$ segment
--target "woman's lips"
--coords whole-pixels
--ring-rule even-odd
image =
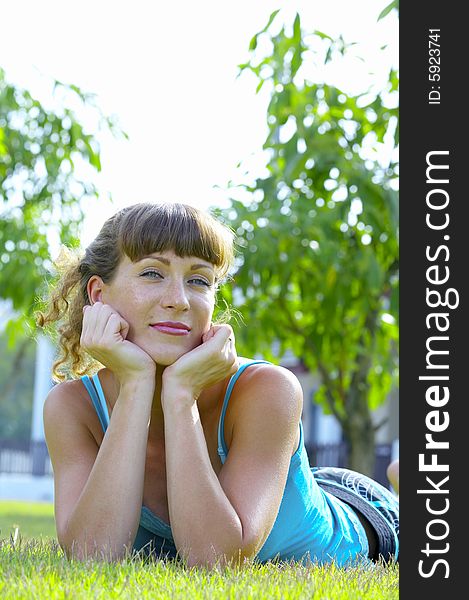
[[[155,324],[150,326],[160,332],[171,335],[176,336],[184,336],[190,334],[190,330],[187,329],[180,326],[171,325],[160,323],[162,324]]]

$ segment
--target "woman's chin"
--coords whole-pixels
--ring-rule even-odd
[[[141,346],[144,350],[153,360],[157,365],[164,366],[169,366],[175,363],[182,356],[193,350],[201,344],[201,339],[199,342],[194,344],[194,341],[184,340],[185,343],[181,343],[180,338],[175,338],[180,342],[176,344],[161,343],[157,344],[141,344]]]
[[[170,366],[175,363],[177,359],[172,360],[168,358],[155,357],[154,360],[156,365],[162,367],[166,367]]]
[[[168,351],[164,352],[157,352],[149,353],[151,357],[156,364],[160,366],[169,366],[173,364],[182,356],[188,352],[186,351],[181,351],[177,352],[173,351]]]

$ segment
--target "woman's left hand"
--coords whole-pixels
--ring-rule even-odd
[[[211,386],[236,372],[238,364],[233,331],[229,325],[212,325],[209,331],[202,336],[202,344],[182,356],[174,363],[166,368],[163,373],[163,386],[162,403],[167,393],[171,394],[185,392],[192,398],[192,402],[196,401],[203,389]]]

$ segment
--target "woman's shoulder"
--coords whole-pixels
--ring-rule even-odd
[[[303,393],[301,385],[297,377],[287,368],[268,362],[254,362],[257,360],[240,357],[239,361],[240,365],[238,370],[243,370],[233,389],[233,394],[238,402],[250,403],[254,398],[257,405],[272,409],[277,406],[283,410],[291,410],[296,408],[302,408],[303,398]]]
[[[244,445],[246,439],[254,438],[259,442],[259,424],[262,424],[262,433],[270,443],[275,444],[291,444],[293,453],[298,446],[298,438],[299,434],[298,425],[300,421],[303,407],[303,393],[301,385],[297,377],[287,368],[271,363],[262,362],[245,367],[233,387],[227,410],[224,433],[227,447],[232,448],[235,433],[242,440],[240,445]],[[248,362],[253,362],[248,359],[240,359],[240,368]]]
[[[45,403],[53,406],[60,405],[72,402],[78,398],[83,396],[86,392],[83,384],[81,378],[78,379],[66,380],[55,384],[50,390],[46,398]]]
[[[250,380],[251,384],[258,383],[262,380],[270,380],[272,377],[275,382],[288,382],[292,385],[301,388],[301,384],[295,374],[287,368],[273,363],[264,359],[249,358],[243,357],[239,357],[239,364],[238,371],[242,369],[243,371],[243,375],[242,379],[246,381]]]
[[[48,393],[44,403],[44,421],[61,422],[72,420],[77,420],[94,432],[96,428],[94,422],[97,418],[94,411],[91,400],[81,379],[82,378],[65,381],[55,384]]]

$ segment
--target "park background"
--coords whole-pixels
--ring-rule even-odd
[[[49,277],[61,243],[87,245],[114,210],[139,201],[178,201],[212,209],[236,231],[240,255],[232,286],[223,290],[223,298],[240,312],[248,328],[234,326],[240,355],[267,357],[295,371],[305,391],[304,421],[307,447],[313,464],[344,464],[384,479],[384,467],[398,449],[398,102],[397,3],[337,0],[330,2],[257,3],[180,3],[155,9],[150,2],[110,3],[17,2],[6,10],[0,45],[0,230],[0,476],[0,497],[51,500],[51,472],[42,438],[40,405],[51,382],[45,374],[51,349],[34,330],[33,317],[36,297]]]

